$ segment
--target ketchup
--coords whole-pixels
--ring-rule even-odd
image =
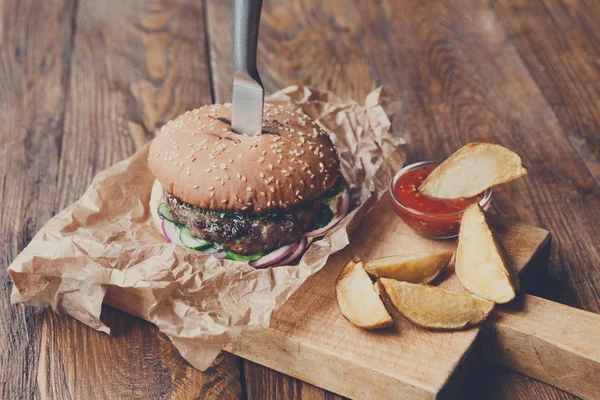
[[[419,163],[412,167],[408,167],[399,173],[394,180],[391,190],[393,197],[393,203],[396,213],[414,230],[421,235],[432,238],[451,238],[458,234],[462,212],[470,205],[482,201],[486,196],[486,192],[470,198],[446,199],[431,197],[423,194],[417,189],[438,165],[435,163]],[[486,208],[489,204],[489,195],[485,204],[481,204]]]

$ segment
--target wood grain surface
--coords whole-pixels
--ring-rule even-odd
[[[600,398],[600,385],[598,385],[600,374],[600,343],[598,343],[598,332],[600,332],[600,315],[573,308],[534,296],[523,295],[509,304],[497,308],[487,330],[482,337],[482,348],[487,349],[482,353],[489,359],[540,380],[546,382],[587,399]]]
[[[0,236],[2,255],[0,306],[0,398],[236,398],[338,398],[306,384],[226,354],[204,375],[182,362],[171,345],[146,323],[109,308],[103,314],[117,336],[111,339],[66,317],[28,307],[10,305],[6,267],[47,219],[80,196],[96,172],[127,156],[153,136],[153,131],[175,115],[201,104],[231,99],[230,2],[218,0],[190,1],[0,0]],[[530,170],[529,177],[494,191],[494,211],[503,216],[548,229],[555,235],[548,276],[527,286],[532,294],[600,313],[600,114],[600,3],[593,0],[383,0],[368,2],[357,0],[265,0],[259,43],[259,69],[268,93],[294,83],[307,83],[360,101],[370,89],[382,84],[392,86],[401,100],[399,118],[392,122],[397,133],[407,139],[409,161],[443,158],[468,141],[480,140],[501,143],[519,152]],[[561,391],[501,368],[486,365],[464,389],[466,398],[571,398]]]
[[[56,211],[52,199],[56,196],[58,171],[71,49],[73,1],[48,1],[48,7],[38,7],[32,2],[4,1],[1,4],[3,19],[0,32],[0,130],[0,195],[2,210],[0,214],[0,242],[2,258],[0,273],[0,368],[1,374],[0,399],[19,398],[29,399],[39,395],[37,373],[42,350],[43,327],[48,326],[53,317],[43,310],[29,307],[12,307],[10,303],[11,283],[6,271],[8,265],[39,229]]]

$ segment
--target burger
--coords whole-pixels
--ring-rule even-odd
[[[233,132],[231,124],[231,104],[216,104],[189,111],[164,125],[150,145],[148,157],[149,168],[156,178],[151,197],[151,210],[155,223],[170,242],[222,258],[245,262],[257,268],[288,264],[298,258],[312,241],[324,235],[349,212],[349,197],[346,183],[341,175],[339,157],[328,135],[308,117],[279,106],[265,104],[262,135],[248,136]]]

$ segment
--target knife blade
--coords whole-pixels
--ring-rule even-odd
[[[262,0],[233,0],[233,45],[234,77],[232,99],[232,127],[234,132],[251,136],[261,134],[264,102],[264,91],[256,65],[256,55]]]

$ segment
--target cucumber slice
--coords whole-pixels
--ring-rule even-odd
[[[179,237],[182,243],[187,247],[196,250],[203,250],[208,248],[212,246],[212,243],[200,239],[193,236],[191,230],[185,227],[181,227]]]
[[[227,257],[231,260],[243,262],[247,262],[247,263],[260,259],[264,254],[264,252],[260,252],[255,254],[244,256],[246,255],[241,255],[233,252],[229,250],[226,250]]]
[[[163,202],[158,205],[157,210],[158,214],[162,217],[168,221],[175,223],[176,222],[172,215],[171,215],[170,211],[166,202]]]

